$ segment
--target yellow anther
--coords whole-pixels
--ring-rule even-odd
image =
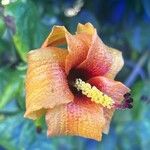
[[[80,90],[84,96],[85,94],[89,99],[90,97],[91,101],[96,102],[94,103],[100,104],[104,107],[106,107],[110,109],[111,109],[114,103],[113,99],[102,92],[94,86],[92,86],[88,83],[85,82],[80,79],[76,79],[74,86],[75,87],[76,87],[78,91]]]

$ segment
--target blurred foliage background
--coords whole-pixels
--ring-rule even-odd
[[[150,1],[148,0],[66,0],[1,0],[0,3],[0,150],[101,150],[149,150],[150,144]],[[41,120],[36,122],[23,118],[23,116],[25,109],[25,103],[24,80],[27,67],[26,61],[27,51],[40,47],[53,25],[65,25],[73,33],[76,29],[77,22],[83,23],[90,22],[96,27],[101,38],[108,45],[120,49],[123,53],[125,60],[125,65],[123,69],[116,78],[123,82],[132,89],[132,93],[134,100],[134,106],[132,110],[116,111],[111,124],[110,132],[108,135],[104,135],[102,142],[98,142],[91,140],[78,137],[60,137],[46,138],[46,126]]]

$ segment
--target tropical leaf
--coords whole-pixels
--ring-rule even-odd
[[[38,21],[38,17],[37,10],[36,6],[31,2],[33,1],[24,1],[20,0],[22,1],[17,1],[8,5],[6,8],[8,14],[13,17],[15,22],[16,28],[16,32],[13,37],[14,43],[20,56],[22,59],[22,60],[26,61],[27,53],[30,50],[34,48],[34,35],[36,32]]]
[[[23,86],[24,82],[22,75],[22,72],[20,71],[18,71],[4,69],[5,70],[1,70],[0,75],[0,79],[2,79],[1,85],[0,88],[0,109],[4,108],[6,105],[7,104],[11,101],[18,98],[18,99],[20,98],[18,93],[20,93],[20,96],[23,95],[23,88],[24,90]]]

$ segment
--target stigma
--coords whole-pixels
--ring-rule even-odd
[[[114,103],[115,103],[113,99],[102,92],[94,86],[92,86],[88,83],[85,82],[79,78],[75,80],[74,86],[77,90],[83,92],[81,93],[91,99],[91,101],[96,102],[94,103],[100,104],[104,107],[108,108],[109,109],[113,108]]]

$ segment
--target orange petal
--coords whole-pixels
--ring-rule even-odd
[[[52,47],[49,47],[45,48],[39,49],[29,52],[28,61],[28,68],[26,80],[26,110],[25,117],[35,119],[41,115],[44,111],[44,110],[48,108],[52,108],[58,105],[70,102],[73,100],[73,96],[68,86],[66,76],[64,72],[64,61],[68,53],[64,50],[63,52],[61,49]],[[61,96],[61,101],[60,99]]]
[[[102,77],[98,76],[100,77],[95,77],[90,79],[88,82],[92,85],[96,86],[99,90],[103,92],[112,98],[118,103],[119,103],[124,99],[123,95],[131,90],[128,88],[120,82],[112,80],[113,79],[109,79],[105,77]],[[106,124],[104,129],[103,131],[104,133],[108,133],[109,129],[109,127],[111,120],[112,117],[114,112],[114,109],[110,109],[104,108],[104,115],[106,120]]]
[[[111,109],[105,108],[103,109],[105,120],[105,125],[103,129],[103,133],[108,134],[110,126],[111,121],[114,113],[115,109]]]
[[[49,136],[69,135],[83,136],[84,137],[94,139],[99,141],[100,140],[101,140],[102,135],[102,131],[104,127],[105,121],[102,108],[98,105],[89,101],[89,100],[82,99],[78,99],[76,98],[74,102],[56,107],[52,109],[49,109],[46,115],[46,120],[48,127],[48,132],[47,132]]]
[[[91,36],[87,34],[83,33],[81,34],[74,35],[68,34],[66,34],[66,36],[68,48],[69,53],[66,58],[66,66],[65,68],[67,75],[72,67],[73,68],[85,60],[91,43]]]
[[[113,48],[109,47],[108,48],[112,56],[112,64],[109,71],[105,74],[105,78],[106,77],[113,79],[115,78],[115,77],[122,68],[124,64],[124,59],[123,61],[122,53],[119,51]]]
[[[91,78],[92,77],[106,74],[109,70],[112,62],[112,56],[108,49],[107,48],[107,47],[101,40],[98,36],[96,32],[95,32],[93,36],[91,46],[88,52],[88,54],[86,60],[85,60],[76,68],[83,70],[84,70],[84,71],[87,76],[87,78]]]
[[[95,29],[91,23],[87,23],[84,25],[80,23],[79,23],[77,27],[77,34],[82,33],[87,33],[85,34],[93,35],[95,31]]]
[[[54,26],[52,29],[52,30],[47,38],[44,42],[42,46],[43,47],[53,46],[57,46],[63,44],[67,43],[66,42],[65,34],[68,33],[67,29],[63,26]]]

